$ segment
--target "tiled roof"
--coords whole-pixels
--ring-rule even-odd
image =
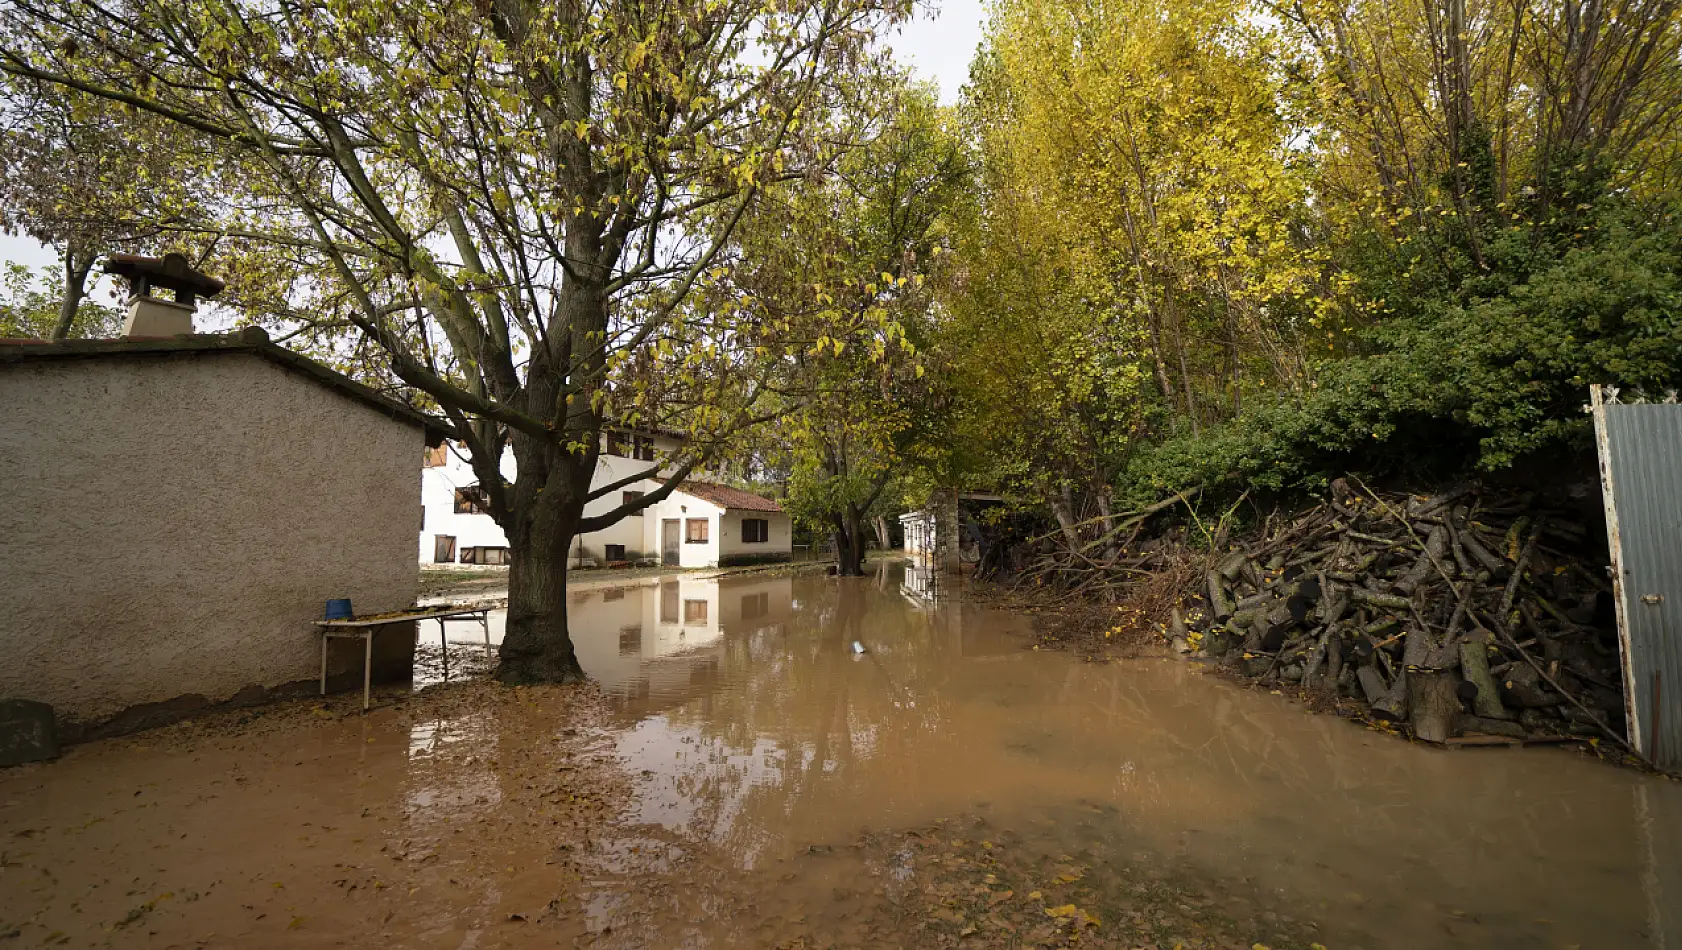
[[[783,511],[782,507],[774,500],[745,491],[720,484],[691,480],[687,480],[680,484],[678,490],[725,509],[776,512]]]
[[[246,353],[261,356],[287,370],[335,390],[398,421],[424,428],[428,445],[439,445],[447,433],[442,424],[418,411],[299,354],[271,342],[262,328],[248,327],[228,334],[204,334],[111,340],[69,340],[54,342],[32,340],[0,339],[0,366],[45,360],[208,355]]]

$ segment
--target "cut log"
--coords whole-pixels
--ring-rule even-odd
[[[1432,650],[1433,642],[1428,631],[1416,627],[1407,631],[1402,662],[1406,670],[1424,668],[1428,666],[1427,660]]]
[[[1448,532],[1444,526],[1438,525],[1431,528],[1424,541],[1424,551],[1416,560],[1410,569],[1395,582],[1394,589],[1403,595],[1411,595],[1427,578],[1438,576],[1437,572],[1447,551],[1448,543]]]
[[[1441,744],[1456,734],[1456,728],[1461,712],[1460,700],[1456,690],[1459,681],[1452,673],[1417,671],[1405,675],[1409,698],[1410,720],[1415,737],[1425,741]]]
[[[1318,604],[1318,621],[1323,624],[1330,625],[1340,620],[1348,608],[1350,600],[1346,586],[1328,581],[1322,581],[1323,594]]]
[[[1182,654],[1192,652],[1189,644],[1187,627],[1179,607],[1174,607],[1171,611],[1169,629],[1169,637],[1171,645],[1176,652]]]
[[[1372,712],[1374,717],[1395,723],[1407,719],[1410,700],[1409,674],[1404,671],[1397,674],[1388,691],[1376,702],[1372,703]]]
[[[1460,724],[1463,733],[1470,734],[1476,733],[1522,739],[1527,735],[1525,729],[1516,722],[1477,716],[1462,716]]]
[[[1220,576],[1228,581],[1236,580],[1248,559],[1247,555],[1242,550],[1230,554],[1221,562],[1217,569]]]
[[[1356,677],[1368,703],[1374,706],[1384,698],[1388,690],[1382,676],[1375,666],[1368,665],[1357,668]]]
[[[1528,664],[1518,663],[1510,666],[1501,685],[1503,699],[1518,707],[1531,709],[1555,707],[1565,701],[1559,694],[1548,689],[1538,671]]]
[[[1410,517],[1418,518],[1430,515],[1458,500],[1471,490],[1470,485],[1461,485],[1436,496],[1420,500],[1416,500],[1408,506],[1408,513]]]
[[[1351,598],[1356,602],[1374,606],[1402,610],[1411,608],[1411,602],[1408,598],[1391,594],[1387,594],[1364,587],[1354,587],[1350,589]]]
[[[1482,630],[1475,630],[1460,642],[1461,673],[1471,683],[1479,690],[1474,705],[1479,717],[1496,720],[1512,719],[1512,715],[1502,703],[1496,682],[1489,669],[1487,649],[1489,634]]]
[[[1232,602],[1228,596],[1224,586],[1222,573],[1218,571],[1210,571],[1208,575],[1208,585],[1209,605],[1212,615],[1216,621],[1223,623],[1229,619],[1233,612]]]
[[[1506,578],[1510,569],[1508,565],[1479,542],[1474,531],[1467,530],[1458,532],[1457,537],[1462,547],[1494,578],[1499,580]]]
[[[1326,627],[1320,635],[1305,664],[1301,683],[1306,688],[1312,688],[1315,684],[1315,680],[1329,649],[1329,645],[1333,638],[1334,628]]]

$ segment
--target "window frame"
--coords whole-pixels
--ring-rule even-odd
[[[684,544],[710,544],[710,528],[711,518],[684,518]],[[695,527],[700,526],[700,536],[696,537]]]
[[[741,519],[742,528],[741,533],[741,541],[745,544],[751,543],[756,544],[769,543],[769,518],[751,518],[745,517]],[[750,524],[756,526],[754,531],[750,532],[749,528]],[[749,536],[756,533],[757,537]]]

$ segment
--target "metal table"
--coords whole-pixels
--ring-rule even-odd
[[[322,635],[321,648],[320,695],[327,694],[328,646],[330,639],[362,639],[364,646],[363,711],[367,711],[371,704],[371,653],[374,634],[380,627],[435,619],[439,626],[445,678],[448,674],[446,623],[452,620],[478,620],[484,632],[486,647],[490,646],[488,614],[492,608],[488,606],[475,607],[444,607],[376,618],[314,621]]]

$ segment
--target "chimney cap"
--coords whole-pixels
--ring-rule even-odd
[[[192,268],[182,254],[170,253],[161,258],[113,253],[107,257],[103,266],[103,272],[127,278],[136,296],[147,296],[153,286],[174,290],[179,302],[191,304],[195,297],[213,297],[224,289],[225,283]]]

